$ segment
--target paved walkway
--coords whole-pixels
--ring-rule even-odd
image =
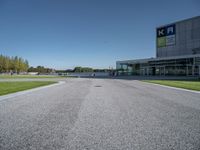
[[[127,80],[97,79],[86,79],[78,78],[76,79],[66,79],[64,84],[41,89],[37,90],[1,101],[0,102],[0,149],[24,150],[31,149],[45,149],[49,150],[60,149],[78,149],[111,150],[124,149],[145,150],[166,149],[187,150],[200,149],[200,94],[179,90],[162,87],[145,83],[135,80],[131,81]]]

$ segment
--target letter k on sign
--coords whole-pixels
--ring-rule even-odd
[[[158,35],[160,36],[164,36],[165,35],[164,30],[165,29],[161,29],[157,32],[159,32]]]

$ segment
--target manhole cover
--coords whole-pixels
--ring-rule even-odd
[[[97,85],[94,87],[103,87],[101,85]]]

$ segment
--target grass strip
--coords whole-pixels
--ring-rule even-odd
[[[187,89],[191,90],[200,91],[200,81],[187,81],[183,80],[185,81],[175,80],[144,80],[144,82],[153,83],[163,85],[174,87]]]
[[[14,93],[20,91],[22,91],[34,88],[43,86],[53,84],[57,82],[47,81],[20,81],[18,82],[0,82],[0,95],[6,95],[4,94]]]
[[[66,76],[60,76],[46,75],[0,75],[0,79],[10,79],[25,78],[63,78]]]

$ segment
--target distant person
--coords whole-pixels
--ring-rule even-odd
[[[95,73],[92,73],[91,76],[94,77],[95,77]]]

